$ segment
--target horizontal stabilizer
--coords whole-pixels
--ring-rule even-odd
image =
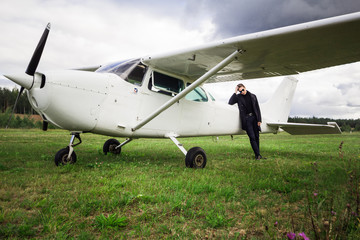
[[[341,131],[339,127],[336,122],[328,122],[327,125],[323,124],[312,124],[294,123],[290,123],[286,122],[288,123],[266,123],[271,127],[275,127],[280,128],[289,133],[293,135],[300,135],[321,134],[341,134]]]

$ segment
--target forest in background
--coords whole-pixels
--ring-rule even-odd
[[[20,89],[14,88],[10,90],[6,88],[0,88],[0,95],[1,113],[6,113],[7,109],[11,109],[11,112],[16,99]],[[32,108],[28,100],[27,96],[25,92],[23,92],[18,101],[15,111],[15,113],[20,114],[26,114],[28,115],[37,114]]]
[[[25,92],[20,95],[15,111],[16,116],[14,116],[9,127],[14,128],[41,128],[42,123],[32,118],[31,115],[37,114],[33,109],[30,104],[27,97]],[[314,116],[309,118],[299,117],[289,117],[288,122],[301,123],[323,124],[327,124],[327,122],[336,122],[339,126],[343,132],[360,131],[360,119],[342,119],[320,118]],[[11,90],[4,88],[0,88],[0,105],[1,109],[0,116],[0,128],[5,128],[7,124],[15,102],[17,96],[19,92],[19,89],[15,88]]]
[[[358,131],[360,131],[360,118],[358,119],[340,119],[322,118],[318,118],[314,116],[306,118],[302,117],[290,117],[288,118],[288,122],[299,123],[318,124],[326,124],[329,122],[336,122],[343,132]]]

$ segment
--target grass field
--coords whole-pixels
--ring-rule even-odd
[[[58,130],[44,132],[37,130],[0,130],[0,239],[15,239],[34,238],[57,239],[133,239],[141,238],[162,239],[286,239],[289,233],[304,233],[311,239],[360,239],[359,214],[360,134],[305,136],[293,136],[283,133],[276,135],[261,135],[262,155],[268,158],[258,161],[254,160],[247,136],[224,137],[214,138],[210,137],[179,139],[187,149],[196,146],[202,147],[207,153],[208,161],[205,169],[196,170],[185,167],[184,156],[169,139],[138,139],[124,146],[120,155],[103,155],[102,146],[108,137],[82,133],[83,143],[75,148],[78,157],[76,164],[56,167],[54,163],[54,154],[69,143],[70,137],[69,132]]]

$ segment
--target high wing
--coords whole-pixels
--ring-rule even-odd
[[[194,48],[166,54],[143,57],[142,61],[153,68],[163,72],[194,80],[201,76],[218,63],[236,50],[242,50],[242,55],[238,56],[235,60],[209,79],[208,82],[217,82],[266,77],[297,74],[302,72],[360,61],[360,12],[311,22],[276,29],[235,37]]]

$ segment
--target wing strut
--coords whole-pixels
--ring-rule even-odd
[[[142,127],[161,113],[167,109],[175,103],[184,97],[190,92],[200,85],[215,74],[226,66],[233,61],[233,60],[238,54],[242,54],[244,50],[237,50],[231,54],[211,69],[199,78],[193,83],[182,91],[177,95],[161,106],[155,111],[151,114],[145,119],[137,125],[131,129],[133,130],[131,131],[135,131]]]

